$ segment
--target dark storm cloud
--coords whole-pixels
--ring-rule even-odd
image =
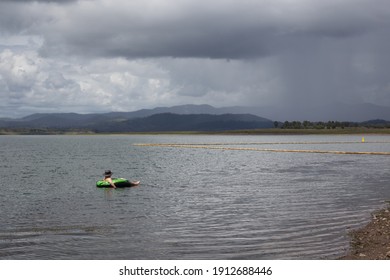
[[[71,54],[105,56],[122,56],[130,58],[161,57],[171,57],[246,58],[272,55],[286,49],[297,47],[325,37],[337,40],[366,33],[389,24],[387,11],[369,1],[329,1],[330,4],[319,4],[303,1],[306,5],[282,1],[271,2],[265,1],[242,1],[239,5],[232,1],[211,1],[207,2],[185,1],[151,1],[112,1],[113,5],[98,5],[90,1],[82,1],[70,6],[61,14],[53,14],[51,21],[38,26],[46,41],[42,52],[46,54]]]
[[[110,1],[99,0],[63,1],[52,1],[46,0],[38,7],[26,7],[27,12],[21,13],[20,8],[9,7],[0,12],[2,31],[9,29],[37,33],[44,37],[45,42],[41,54],[48,55],[72,54],[84,56],[124,57],[131,58],[162,57],[234,59],[261,57],[277,54],[281,51],[304,48],[318,44],[322,38],[331,38],[337,40],[358,36],[380,28],[390,28],[390,14],[388,6],[384,0],[370,1],[366,0],[322,1],[260,1],[244,0],[239,2],[230,0],[200,1],[187,0],[179,1],[126,1],[122,0]],[[62,9],[43,4],[44,2],[71,3]],[[19,2],[34,2],[20,0]]]
[[[390,85],[388,77],[390,70],[390,5],[388,0],[216,0],[211,1],[193,0],[131,0],[26,1],[0,1],[0,54],[4,59],[0,63],[0,90],[11,99],[15,96],[21,96],[26,104],[35,96],[35,104],[42,104],[49,99],[52,105],[59,91],[71,107],[83,97],[85,104],[92,102],[96,107],[103,106],[101,100],[115,108],[115,100],[120,99],[125,111],[131,106],[142,107],[165,106],[187,103],[210,103],[215,106],[246,105],[294,104],[304,108],[308,103],[355,102],[370,102],[378,104],[390,105]],[[53,71],[62,75],[50,75]]]
[[[228,10],[223,13],[219,11],[209,11],[201,9],[196,5],[192,8],[187,6],[142,13],[146,6],[141,3],[136,6],[125,6],[123,10],[119,11],[115,9],[108,11],[91,7],[84,7],[85,13],[80,10],[70,14],[68,18],[62,18],[55,22],[53,28],[48,27],[45,37],[47,43],[44,47],[44,51],[48,54],[55,54],[65,52],[79,54],[91,54],[99,56],[122,56],[130,58],[161,57],[199,57],[226,58],[247,57],[267,54],[272,50],[268,43],[271,32],[270,27],[259,25],[251,19],[237,24],[237,15]]]

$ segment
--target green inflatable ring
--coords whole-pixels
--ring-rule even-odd
[[[135,184],[134,184],[128,180],[124,178],[112,178],[113,183],[114,183],[117,188],[121,188],[135,186]],[[102,180],[100,180],[96,182],[96,187],[103,188],[110,188],[111,186],[109,182]]]

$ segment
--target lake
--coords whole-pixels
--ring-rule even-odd
[[[390,152],[390,136],[367,135],[363,144],[360,135],[264,136],[150,135],[96,135],[92,136],[0,136],[0,174],[2,178],[0,202],[0,259],[250,259],[333,259],[345,253],[349,245],[348,232],[369,222],[371,212],[384,206],[386,200],[390,199],[390,155],[333,154],[260,151],[266,149]],[[124,177],[133,180],[142,180],[139,187],[120,189],[99,189],[94,186],[106,169],[111,169],[116,177]],[[209,144],[197,148],[168,146],[136,146],[140,143]],[[238,150],[247,147],[260,150]]]

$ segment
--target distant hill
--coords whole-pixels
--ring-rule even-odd
[[[372,126],[385,127],[390,119],[390,108],[371,104],[349,105],[339,103],[312,107],[302,104],[302,108],[295,108],[292,112],[289,108],[277,107],[246,107],[240,106],[216,108],[209,105],[185,105],[169,107],[159,107],[152,109],[143,109],[131,112],[113,112],[96,114],[56,113],[44,113],[34,114],[18,119],[0,118],[0,128],[13,129],[32,129],[87,130],[107,132],[145,131],[177,131],[181,130],[192,131],[232,130],[237,129],[264,128],[273,127],[272,120],[281,121],[307,120],[312,121],[339,121],[360,122]]]
[[[376,105],[368,103],[356,104],[332,103],[327,104],[322,104],[315,106],[305,106],[303,103],[298,109],[297,107],[292,110],[288,108],[283,108],[275,109],[271,115],[264,111],[262,116],[276,120],[293,120],[326,121],[342,121],[361,122],[376,119],[390,120],[390,107]],[[274,116],[279,114],[279,117]]]
[[[388,121],[380,119],[374,119],[376,120],[371,120],[359,123],[361,124],[359,125],[365,126],[381,128],[382,127],[390,127],[390,121]]]
[[[110,132],[121,131],[136,132],[181,131],[219,131],[244,129],[267,128],[273,128],[273,122],[263,118],[247,114],[225,114],[221,115],[199,114],[185,114],[161,113],[146,117],[113,122],[104,123],[94,129],[96,132]]]
[[[169,107],[159,107],[152,109],[144,109],[132,112],[124,113],[107,113],[113,117],[121,116],[126,118],[143,117],[161,113],[190,114],[250,114],[265,118],[272,120],[283,121],[303,120],[316,121],[343,121],[360,122],[377,119],[381,119],[390,121],[390,107],[376,105],[368,103],[358,104],[330,103],[328,104],[310,105],[302,104],[289,107],[285,106],[263,106],[259,107],[241,106],[236,106],[216,108],[209,105],[184,105]]]
[[[86,114],[64,113],[42,114],[34,114],[20,119],[10,120],[0,120],[0,128],[47,129],[72,130],[76,129],[89,130],[100,132],[146,132],[169,131],[214,131],[261,128],[272,128],[274,123],[270,120],[249,114],[223,114],[219,115],[205,114],[185,114],[163,113],[149,115],[153,110],[147,113],[144,111],[140,114],[134,112],[126,113]],[[140,115],[147,115],[144,117],[136,117]]]

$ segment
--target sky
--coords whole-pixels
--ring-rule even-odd
[[[235,106],[284,106],[290,110],[321,104],[343,103],[348,104],[369,103],[390,107],[390,0],[149,0],[0,0],[0,117],[19,117],[40,112],[65,112],[88,113],[118,111],[132,111],[140,109],[187,104],[208,104],[216,107]]]

